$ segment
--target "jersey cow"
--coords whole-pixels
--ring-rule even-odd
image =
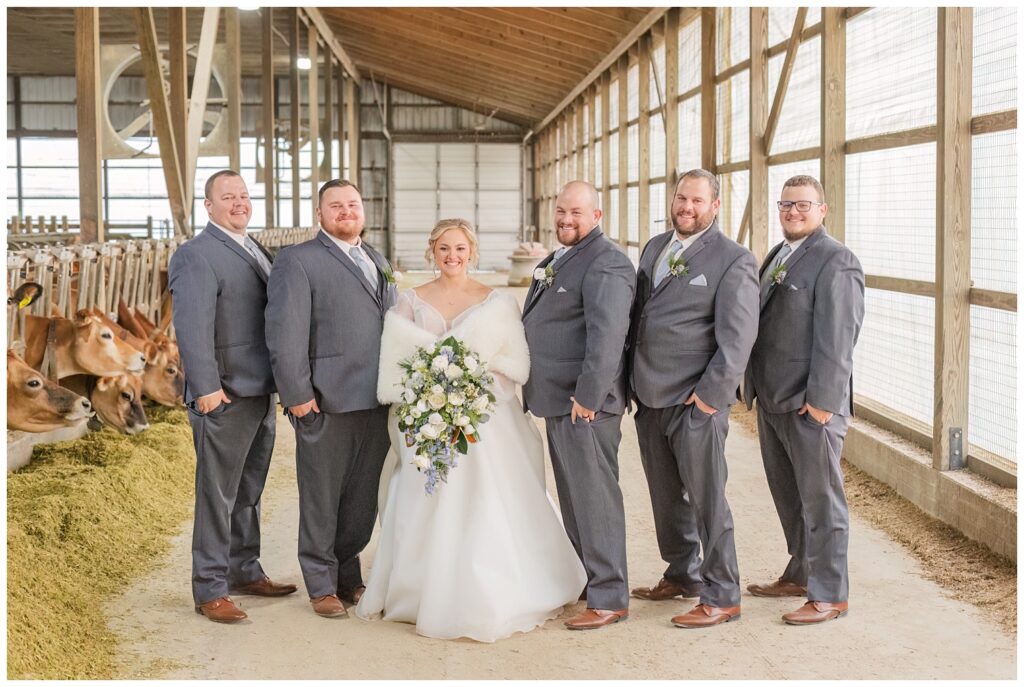
[[[31,432],[44,432],[76,425],[94,414],[89,400],[44,378],[42,374],[31,367],[10,348],[7,357],[7,425],[9,429]]]
[[[90,374],[98,376],[115,376],[127,373],[140,373],[144,371],[146,360],[144,354],[116,336],[112,328],[102,317],[80,309],[73,320],[58,317],[48,318],[29,315],[25,317],[25,362],[37,369],[41,369],[48,346],[51,346],[56,362],[57,378],[77,374]]]
[[[137,327],[130,313],[119,314],[119,322],[115,323],[97,309],[93,309],[88,312],[98,318],[120,338],[144,354],[146,362],[142,378],[142,394],[159,404],[172,407],[183,404],[184,384],[184,376],[180,365],[177,345],[163,334],[157,339],[151,340],[145,336],[140,337],[131,328],[121,325],[128,322]]]
[[[62,386],[88,397],[97,416],[102,422],[125,434],[135,434],[146,430],[149,426],[141,400],[142,394],[142,376],[133,374],[125,374],[113,377],[95,377],[83,375],[75,375],[61,380]]]

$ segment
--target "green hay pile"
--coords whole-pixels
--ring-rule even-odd
[[[102,605],[151,567],[190,512],[193,500],[195,455],[185,410],[172,409],[149,415],[150,429],[132,437],[106,429],[76,440],[35,447],[32,463],[8,477],[7,551],[8,555],[8,679],[100,679],[113,677],[116,636],[107,628]]]

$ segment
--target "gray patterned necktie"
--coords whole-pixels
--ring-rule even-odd
[[[248,253],[254,258],[266,277],[269,277],[271,266],[270,262],[256,244],[254,240],[246,235],[243,244]]]
[[[365,253],[361,245],[353,247],[349,252],[349,255],[360,269],[372,287],[377,288],[377,272],[375,267]]]
[[[770,292],[773,285],[772,274],[783,262],[786,257],[793,251],[788,242],[780,248],[768,269],[766,269],[762,277],[761,290],[762,302]]]
[[[682,249],[682,242],[677,237],[671,243],[664,257],[658,264],[654,280],[654,286],[656,289],[669,273],[670,268],[669,264],[670,260],[676,256]]]

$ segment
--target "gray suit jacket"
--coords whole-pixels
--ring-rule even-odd
[[[747,371],[744,385],[746,405],[750,408],[756,395],[761,407],[769,413],[782,413],[797,410],[806,402],[815,407],[839,415],[852,415],[852,377],[853,351],[864,317],[864,275],[858,259],[848,248],[829,236],[822,226],[806,240],[785,262],[785,279],[769,291],[760,313],[760,328]],[[761,268],[762,274],[783,244],[779,243],[770,251]]]
[[[626,398],[624,367],[624,347],[628,327],[629,311],[635,286],[635,272],[631,260],[596,227],[582,241],[567,251],[554,265],[555,276],[551,285],[542,289],[535,279],[527,295],[523,319],[531,360],[530,376],[523,388],[524,407],[538,417],[556,417],[570,414],[572,406],[571,395],[582,406],[591,410],[619,414],[624,413]],[[545,268],[553,258],[553,252],[538,265]]]
[[[694,391],[703,402],[717,409],[727,408],[738,399],[738,389],[757,332],[758,292],[756,260],[750,251],[722,234],[716,221],[681,256],[689,272],[678,276],[667,275],[656,289],[653,284],[657,260],[675,233],[671,231],[650,239],[641,255],[630,335],[630,387],[636,398],[647,407],[664,408],[684,403]]]
[[[264,308],[266,304],[266,279],[256,260],[235,241],[214,225],[209,224],[202,232],[179,247],[172,257],[168,269],[169,289],[173,297],[173,319],[184,370],[186,403],[222,388],[228,396],[247,397],[266,395],[275,390],[264,333]],[[272,257],[264,250],[270,262]]]
[[[273,369],[282,405],[286,407],[303,404],[315,397],[322,412],[339,413],[376,408],[379,404],[376,395],[381,337],[385,312],[396,302],[396,287],[387,281],[384,271],[392,269],[386,259],[364,241],[364,248],[378,268],[378,284],[375,290],[354,263],[322,230],[312,240],[280,250],[269,280],[266,313],[266,334]]]

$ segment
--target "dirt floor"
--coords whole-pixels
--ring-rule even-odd
[[[1016,676],[1015,569],[978,553],[971,544],[936,525],[875,481],[848,467],[847,482],[851,505],[851,610],[846,618],[817,627],[787,627],[779,617],[800,604],[798,599],[760,599],[744,594],[741,620],[705,631],[675,629],[667,619],[693,605],[688,601],[652,602],[633,600],[629,620],[598,632],[569,632],[555,619],[535,631],[490,644],[420,638],[410,625],[357,619],[329,620],[314,616],[306,599],[296,558],[297,509],[293,433],[289,424],[280,417],[277,444],[265,494],[263,516],[263,564],[274,580],[300,583],[300,592],[285,598],[236,597],[251,619],[234,627],[211,623],[194,613],[189,591],[191,522],[184,523],[163,565],[107,605],[110,625],[121,637],[119,678],[155,677],[193,679],[541,679],[1008,679]],[[729,478],[728,495],[734,516],[742,585],[775,579],[786,563],[785,544],[763,473],[755,434],[748,428],[750,416],[736,412],[728,440]],[[625,418],[620,453],[620,474],[626,509],[630,585],[653,584],[664,569],[656,547],[650,503],[631,418]],[[364,566],[372,566],[376,538],[364,554]],[[563,619],[582,606],[566,607]],[[555,491],[548,466],[548,486]]]

